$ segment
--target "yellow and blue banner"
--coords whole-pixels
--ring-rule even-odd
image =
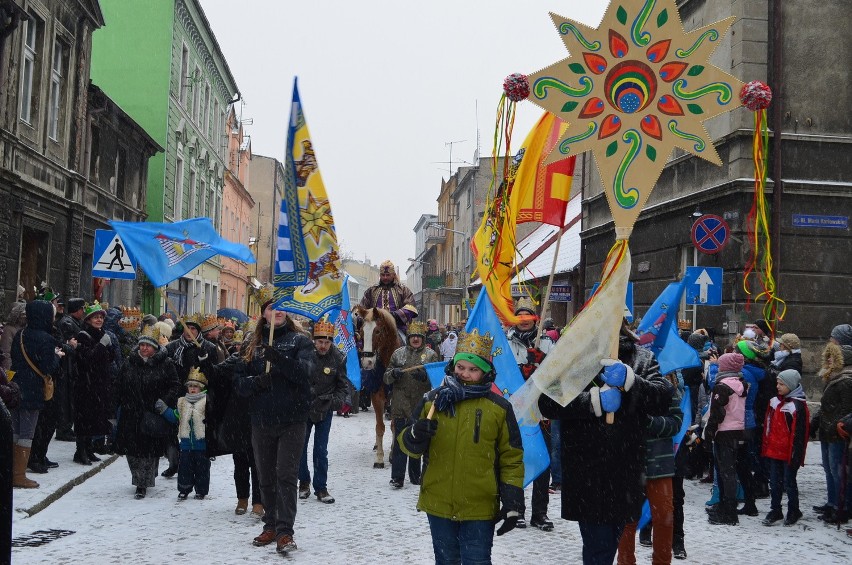
[[[349,276],[347,275],[344,280],[341,293],[342,307],[330,310],[329,320],[333,322],[336,329],[333,344],[346,356],[346,363],[347,377],[357,391],[361,390],[361,372],[355,339],[354,327],[350,310],[350,300],[348,288],[348,282]]]
[[[340,308],[342,299],[343,273],[340,263],[337,238],[330,203],[319,169],[311,137],[308,129],[298,91],[297,79],[295,78],[285,160],[285,187],[280,209],[274,281],[275,308],[299,314],[316,320],[333,308]]]
[[[137,259],[138,263],[155,287],[161,287],[193,270],[197,266],[216,255],[221,255],[249,263],[256,263],[255,259],[250,249],[244,245],[228,241],[220,236],[209,218],[196,218],[173,223],[133,222],[110,221],[109,223],[119,235],[131,256]]]

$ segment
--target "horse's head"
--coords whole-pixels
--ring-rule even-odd
[[[362,368],[366,370],[374,369],[378,358],[386,368],[389,363],[391,354],[400,344],[395,322],[392,315],[386,310],[374,308],[365,309],[358,306],[353,311],[361,320],[362,347],[359,353]]]

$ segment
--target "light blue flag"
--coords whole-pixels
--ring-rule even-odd
[[[443,380],[446,375],[445,370],[447,363],[446,361],[439,361],[437,362],[429,363],[424,365],[430,382],[430,384],[433,389],[438,387],[442,384]]]
[[[685,368],[696,367],[701,365],[697,352],[679,337],[676,331],[677,312],[686,286],[685,280],[669,284],[666,288],[653,303],[637,328],[639,336],[639,344],[648,348],[654,353],[660,366],[660,370],[663,375]]]
[[[355,336],[351,313],[348,309],[334,308],[330,313],[328,318],[336,325],[334,344],[346,357],[347,376],[357,392],[361,389],[361,373],[355,340]],[[341,293],[343,308],[349,308],[350,300],[348,289],[348,282],[349,276],[347,275],[344,280]]]
[[[495,383],[506,399],[525,383],[510,347],[509,343],[488,296],[487,292],[481,292],[471,312],[464,332],[470,332],[475,328],[481,334],[490,333],[493,338],[492,362],[497,374]],[[549,452],[538,424],[531,426],[520,426],[524,453],[524,464],[525,468],[524,487],[530,483],[550,466]]]
[[[250,249],[244,245],[228,241],[219,235],[209,218],[196,218],[174,223],[132,222],[109,221],[110,226],[118,233],[131,255],[137,259],[138,263],[155,287],[161,287],[193,270],[197,266],[214,256],[221,255],[249,263],[256,263],[255,259]]]

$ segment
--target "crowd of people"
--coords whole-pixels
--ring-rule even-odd
[[[418,508],[427,514],[437,563],[488,562],[494,537],[525,526],[553,532],[548,510],[550,496],[560,494],[562,518],[579,522],[585,563],[635,564],[635,540],[652,547],[654,564],[688,557],[683,525],[684,478],[714,484],[707,504],[709,524],[734,526],[751,516],[767,526],[796,524],[804,513],[795,480],[810,440],[818,437],[826,480],[825,498],[812,506],[825,523],[846,524],[852,511],[852,476],[846,468],[852,422],[852,325],[836,325],[824,350],[819,375],[823,384],[820,407],[812,415],[802,384],[801,340],[791,332],[776,337],[761,319],[727,344],[704,330],[682,332],[682,339],[694,349],[701,365],[665,375],[625,320],[620,333],[617,358],[605,359],[585,390],[565,407],[542,395],[540,428],[549,448],[552,465],[533,481],[529,514],[523,497],[523,449],[516,417],[495,383],[491,336],[430,320],[419,322],[396,278],[390,275],[364,298],[391,310],[405,339],[382,376],[389,389],[392,425],[391,488],[400,489],[407,480],[420,489]],[[111,452],[126,456],[135,498],[143,499],[158,477],[175,478],[178,500],[202,499],[209,493],[211,460],[228,454],[234,459],[235,514],[251,513],[262,519],[264,529],[252,542],[259,547],[274,543],[281,554],[296,549],[294,526],[298,500],[313,496],[325,505],[336,502],[328,487],[328,444],[334,412],[344,415],[358,402],[347,373],[345,356],[333,345],[335,326],[324,319],[310,325],[264,302],[261,317],[242,326],[213,316],[159,317],[73,298],[65,301],[47,289],[37,300],[12,305],[0,338],[3,403],[10,409],[14,430],[13,487],[39,488],[32,478],[61,464],[46,457],[50,441],[75,441],[73,464],[88,466]],[[514,312],[520,321],[506,331],[511,350],[523,378],[531,379],[562,333],[549,318],[541,322],[531,302],[519,301]],[[447,361],[444,380],[436,389],[430,384],[424,364]],[[650,504],[650,523],[638,529],[644,499]],[[756,501],[768,497],[770,506],[761,520]],[[691,423],[678,445],[672,445],[685,420]],[[169,463],[160,474],[162,456]]]

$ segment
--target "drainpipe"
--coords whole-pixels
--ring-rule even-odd
[[[771,83],[773,90],[772,117],[773,136],[772,141],[772,168],[773,188],[771,233],[772,241],[773,275],[776,282],[776,291],[780,288],[780,282],[781,223],[781,207],[783,191],[781,145],[782,145],[783,113],[782,83],[783,79],[783,54],[782,50],[784,37],[783,30],[784,22],[782,6],[782,0],[774,0],[772,16],[772,40]]]

